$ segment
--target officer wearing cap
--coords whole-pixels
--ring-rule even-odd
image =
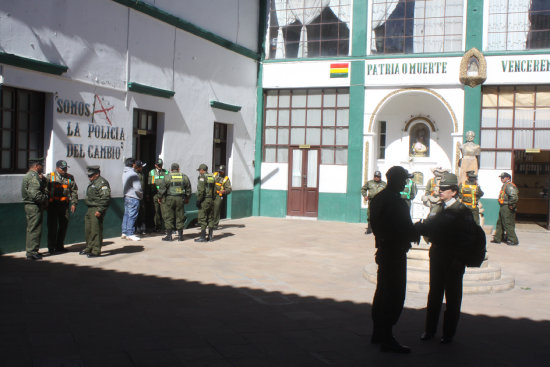
[[[140,160],[136,160],[134,166],[134,170],[138,176],[142,189],[144,192],[144,196],[140,202],[138,216],[135,224],[136,230],[135,232],[142,235],[146,234],[146,215],[147,211],[145,199],[145,191],[147,190],[146,181],[146,177],[143,170],[147,165],[146,163]]]
[[[363,186],[361,189],[361,193],[364,199],[364,200],[368,202],[367,215],[367,228],[365,234],[369,234],[373,232],[370,226],[370,201],[379,193],[386,187],[386,182],[381,180],[381,171],[375,171],[373,179],[368,181]]]
[[[47,208],[48,202],[47,182],[43,174],[43,158],[29,159],[29,170],[23,179],[21,189],[25,212],[27,225],[26,236],[26,258],[29,260],[41,260],[43,256],[39,253],[42,228],[43,214],[43,210]]]
[[[393,337],[392,328],[397,322],[402,311],[405,299],[407,262],[406,255],[411,246],[411,242],[418,242],[419,238],[411,220],[409,208],[400,194],[403,190],[408,177],[407,170],[399,166],[394,166],[387,171],[386,176],[388,182],[387,187],[383,190],[370,202],[371,224],[375,239],[376,252],[375,260],[378,265],[377,284],[372,307],[373,332],[371,340],[372,344],[381,344],[381,351],[400,353],[409,353],[411,349],[401,344]]]
[[[64,247],[64,241],[68,227],[70,214],[75,212],[78,201],[78,188],[73,176],[67,172],[68,166],[66,160],[60,160],[56,162],[56,169],[45,177],[48,184],[49,200],[47,221],[48,231],[48,247],[50,255],[68,252]]]
[[[519,244],[519,241],[515,232],[515,215],[517,207],[518,198],[519,191],[515,184],[511,180],[511,175],[506,172],[502,172],[499,176],[503,185],[502,186],[499,194],[498,201],[500,205],[499,216],[496,225],[496,229],[492,243],[500,243],[504,240],[507,245],[514,246]]]
[[[232,190],[231,183],[228,176],[225,175],[225,165],[220,165],[217,171],[213,173],[215,184],[216,194],[214,200],[213,206],[214,228],[217,228],[219,224],[222,205],[226,196],[231,193]]]
[[[188,203],[192,192],[191,185],[188,176],[179,172],[179,163],[172,163],[171,168],[171,172],[161,181],[158,192],[158,195],[164,206],[164,223],[167,231],[166,236],[161,239],[165,241],[172,241],[172,234],[176,229],[178,233],[178,241],[184,241],[183,233],[185,218],[184,204]]]
[[[459,183],[459,197],[462,203],[471,210],[474,219],[476,224],[480,225],[480,217],[479,200],[484,194],[481,188],[477,183],[477,175],[475,171],[469,171],[465,174],[467,175],[467,180],[463,183]]]
[[[154,214],[153,220],[156,233],[157,232],[162,232],[164,227],[163,222],[163,204],[161,204],[162,201],[159,202],[160,196],[158,195],[158,191],[160,187],[160,184],[169,173],[166,169],[163,169],[163,160],[160,158],[158,158],[155,163],[155,168],[150,171],[148,177],[149,190],[147,190],[147,195],[152,198],[153,202]]]
[[[79,253],[82,255],[87,255],[87,257],[100,257],[103,237],[103,222],[110,202],[111,194],[110,186],[108,181],[100,175],[100,166],[87,166],[87,174],[90,182],[87,188],[85,202],[88,207],[85,217],[85,226],[86,248]]]
[[[214,219],[213,214],[213,203],[215,195],[215,180],[212,174],[208,174],[208,168],[206,164],[200,164],[198,169],[199,173],[197,189],[197,207],[199,208],[198,215],[198,222],[201,228],[200,237],[194,240],[197,242],[204,242],[213,240]],[[208,227],[208,239],[206,236],[206,230]]]
[[[431,170],[435,177],[429,179],[426,185],[425,193],[422,199],[424,205],[430,208],[429,216],[433,216],[437,214],[441,209],[441,202],[439,194],[439,188],[440,182],[442,178],[445,173],[449,173],[448,169],[444,169],[441,167],[436,167]]]
[[[452,342],[459,320],[463,286],[462,282],[465,269],[464,256],[465,243],[474,242],[474,234],[475,223],[470,210],[458,200],[458,181],[457,176],[446,171],[442,176],[439,185],[439,196],[441,200],[441,209],[436,215],[429,217],[424,221],[416,223],[415,227],[420,234],[428,236],[432,243],[429,251],[430,261],[430,287],[428,297],[425,330],[420,339],[426,341],[432,339],[436,333],[443,299],[445,295],[446,305],[443,321],[443,332],[441,343],[446,344]]]
[[[409,173],[407,181],[404,188],[400,193],[401,197],[405,200],[409,208],[411,207],[411,203],[417,195],[417,188],[416,184],[413,180],[413,175]]]

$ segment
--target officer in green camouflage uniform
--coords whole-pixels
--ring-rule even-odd
[[[401,198],[403,198],[406,202],[410,210],[412,199],[413,201],[417,194],[417,189],[416,184],[412,179],[412,174],[409,174],[409,176],[405,185],[404,189],[400,192]]]
[[[96,257],[100,256],[103,237],[103,222],[110,202],[111,194],[110,186],[107,180],[100,176],[100,166],[87,166],[87,174],[90,181],[87,189],[85,202],[88,208],[85,218],[85,226],[86,248],[79,253],[82,255],[87,255],[87,257]]]
[[[188,177],[184,174],[179,172],[179,163],[172,163],[171,167],[171,171],[160,183],[158,193],[160,200],[163,204],[164,222],[167,232],[166,237],[161,239],[165,241],[172,241],[172,234],[176,229],[178,232],[178,240],[183,242],[183,231],[185,220],[184,204],[187,204],[191,195],[191,185]]]
[[[215,192],[215,181],[213,175],[208,173],[208,168],[205,164],[201,164],[198,169],[200,174],[198,179],[197,194],[197,207],[199,208],[198,215],[198,222],[201,228],[200,238],[194,240],[197,242],[204,242],[213,240],[214,219],[213,214],[213,204]],[[208,240],[206,237],[206,230],[208,227]]]
[[[159,201],[160,197],[158,193],[159,187],[160,189],[160,184],[169,173],[166,169],[163,169],[163,160],[159,157],[155,163],[155,168],[150,171],[148,177],[149,190],[147,192],[148,196],[152,198],[154,210],[154,221],[155,231],[159,232],[163,231],[163,204]]]
[[[500,191],[498,201],[500,205],[499,216],[497,221],[495,234],[492,243],[500,243],[504,239],[507,245],[514,246],[520,244],[515,232],[515,216],[517,203],[519,199],[518,195],[519,191],[515,184],[511,183],[511,175],[506,172],[504,172],[499,176],[503,185]]]
[[[43,174],[43,158],[37,158],[35,159],[29,159],[29,170],[23,179],[21,187],[22,196],[26,217],[27,226],[26,237],[26,256],[28,260],[40,260],[43,256],[39,254],[43,215],[43,210],[48,206],[48,200],[47,183]]]
[[[370,201],[380,192],[386,187],[386,182],[381,180],[381,171],[375,171],[373,180],[370,180],[366,183],[364,185],[361,190],[361,193],[364,199],[368,202],[367,215],[367,226],[365,234],[369,234],[373,232],[370,226]]]
[[[459,184],[459,196],[463,204],[471,210],[474,220],[479,226],[480,222],[479,201],[484,194],[480,187],[477,183],[477,174],[473,171],[466,172],[467,178],[466,182]]]
[[[225,165],[220,165],[217,172],[213,174],[215,181],[216,193],[214,201],[213,216],[214,214],[214,228],[217,228],[219,224],[221,211],[223,203],[227,195],[231,193],[232,189],[230,180],[225,174]]]
[[[68,252],[64,247],[64,241],[68,227],[70,214],[75,212],[78,201],[78,188],[73,176],[66,171],[68,167],[67,162],[63,160],[59,160],[56,164],[56,170],[50,173],[45,177],[48,185],[49,200],[47,220],[48,230],[48,247],[50,255]]]

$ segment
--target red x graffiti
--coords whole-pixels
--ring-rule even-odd
[[[103,113],[108,123],[112,126],[112,123],[109,117],[107,112],[115,108],[113,106],[106,108],[104,107],[102,102],[98,95],[96,93],[94,103],[94,108],[93,115],[95,115],[97,113]],[[101,109],[100,110],[96,110],[96,100],[98,101],[101,107]]]

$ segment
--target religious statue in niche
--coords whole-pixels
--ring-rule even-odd
[[[475,137],[475,133],[472,131],[468,131],[466,134],[466,143],[460,145],[460,151],[462,156],[459,162],[460,171],[459,178],[459,183],[464,183],[467,177],[465,172],[473,171],[477,174],[479,166],[480,150],[480,146],[474,142]]]
[[[410,131],[410,148],[409,155],[415,157],[425,157],[429,156],[429,147],[430,135],[429,130],[427,126],[421,123],[420,123],[413,126]]]
[[[474,56],[472,56],[468,61],[467,72],[467,76],[472,77],[477,77],[479,74],[480,69],[480,65],[478,59]]]

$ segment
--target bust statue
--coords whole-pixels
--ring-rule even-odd
[[[466,134],[466,143],[460,144],[460,151],[462,156],[459,162],[460,170],[459,183],[464,183],[467,178],[466,172],[473,171],[477,174],[478,173],[480,152],[480,146],[474,142],[475,134],[473,131],[468,131]]]

